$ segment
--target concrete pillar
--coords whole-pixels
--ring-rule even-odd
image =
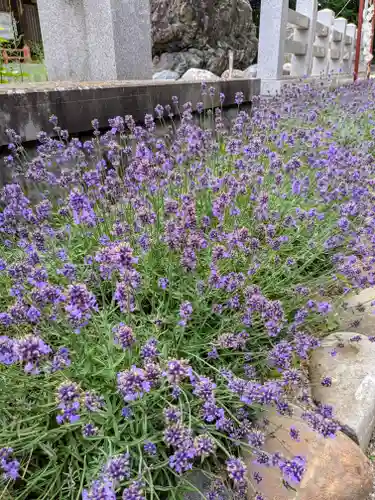
[[[343,72],[352,75],[354,70],[353,65],[355,53],[356,30],[357,30],[356,26],[354,24],[350,23],[347,26],[346,30],[346,34],[352,38],[352,40],[351,45],[347,45],[345,50],[348,52],[348,58],[343,60]]]
[[[66,80],[81,81],[135,79],[147,79],[152,77],[151,30],[149,0],[38,0],[38,8],[48,75],[50,80]]]
[[[280,89],[280,83],[283,73],[284,55],[286,32],[286,28],[288,20],[288,0],[262,0],[261,7],[259,34],[258,59],[258,68],[257,75],[262,81],[261,83],[262,87],[261,92],[265,93],[269,92],[274,93]]]
[[[347,22],[347,19],[343,18],[338,18],[334,20],[333,29],[342,34],[341,41],[335,41],[334,36],[331,43],[331,50],[337,50],[339,57],[336,59],[332,59],[332,53],[331,56],[331,63],[330,70],[335,73],[339,73],[343,71],[343,61],[345,38]]]
[[[319,11],[317,15],[317,21],[323,25],[328,29],[322,31],[317,28],[316,33],[316,37],[315,44],[319,47],[325,48],[324,49],[325,54],[324,57],[313,57],[312,75],[326,77],[328,73],[330,58],[330,45],[331,29],[334,19],[334,12],[329,9],[324,9]]]
[[[317,0],[297,0],[296,8],[296,12],[307,16],[310,20],[308,29],[303,30],[296,27],[294,31],[294,40],[306,44],[307,48],[306,54],[303,56],[293,55],[291,61],[291,76],[310,76],[312,71],[313,53],[313,45],[315,40],[316,24],[318,5]]]

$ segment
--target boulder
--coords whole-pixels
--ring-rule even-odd
[[[163,53],[159,56],[155,56],[153,60],[154,70],[156,72],[160,72],[166,70],[177,72],[179,77],[183,75],[188,69],[192,67],[197,68],[201,68],[203,65],[203,53],[196,49],[190,49],[185,52],[181,52]]]
[[[233,79],[241,79],[245,78],[244,75],[244,71],[239,70],[237,69],[233,69],[231,77]],[[228,69],[224,71],[221,76],[222,79],[229,79],[229,69]]]
[[[153,79],[156,80],[176,80],[179,78],[179,74],[177,72],[169,70],[163,70],[159,72],[153,74]]]
[[[340,422],[343,431],[359,444],[362,450],[366,449],[369,443],[375,423],[375,343],[370,342],[368,337],[350,332],[338,332],[330,335],[323,340],[321,347],[312,352],[309,369],[313,399],[317,402],[333,406],[335,418]],[[331,385],[322,385],[323,377],[329,377]]]
[[[153,56],[160,56],[164,53],[182,54],[189,53],[193,49],[200,51],[202,64],[191,64],[183,71],[177,71],[174,61],[170,61],[172,66],[161,68],[174,70],[182,74],[190,67],[202,67],[220,76],[228,65],[228,51],[233,50],[235,68],[244,69],[252,63],[257,53],[256,25],[253,21],[252,10],[249,0],[151,0],[151,14],[153,49]],[[154,71],[160,71],[157,67]]]
[[[365,500],[372,490],[372,483],[373,477],[371,465],[369,461],[357,445],[340,431],[335,438],[324,438],[311,429],[305,421],[300,418],[301,412],[300,408],[295,408],[293,417],[282,416],[275,413],[267,415],[269,422],[269,431],[264,450],[270,453],[280,452],[284,457],[289,458],[300,456],[306,458],[306,470],[299,484],[291,483],[291,488],[288,488],[283,484],[279,469],[254,464],[254,458],[250,455],[246,460],[248,468],[249,480],[254,484],[253,475],[256,471],[263,477],[262,481],[253,487],[268,500]],[[293,440],[290,436],[290,430],[292,426],[300,432],[299,441]]]
[[[209,71],[196,68],[191,68],[182,75],[181,80],[194,81],[202,81],[206,82],[213,81],[217,81],[221,79],[216,75]]]
[[[188,492],[183,495],[183,500],[202,500],[202,498],[206,498],[210,491],[212,486],[212,479],[209,478],[209,476],[199,469],[195,469],[184,477],[187,485],[191,485],[197,490]],[[228,490],[224,489],[221,493],[220,500],[232,500],[233,497]]]
[[[289,62],[287,62],[283,64],[283,75],[290,75],[291,71],[291,63]]]
[[[375,307],[370,304],[375,300],[375,287],[362,290],[358,295],[354,295],[348,298],[345,303],[343,308],[340,308],[335,315],[338,316],[340,324],[340,328],[347,331],[352,331],[371,336],[375,336]]]
[[[250,65],[249,67],[245,69],[244,74],[244,78],[256,78],[257,74],[257,64],[253,64],[255,65]]]

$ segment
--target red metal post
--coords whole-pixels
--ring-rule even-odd
[[[364,0],[360,0],[358,16],[358,20],[356,44],[355,64],[354,67],[354,81],[356,81],[358,77],[359,66],[360,54],[361,47],[362,31],[363,18],[364,4]]]
[[[373,12],[372,23],[372,28],[371,41],[370,48],[372,55],[373,53],[374,33],[375,29],[375,11]],[[368,64],[368,78],[370,78],[371,72],[371,67],[372,59]],[[372,6],[373,4],[375,8],[375,0],[373,0],[371,4]]]

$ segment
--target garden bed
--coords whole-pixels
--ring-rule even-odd
[[[37,157],[29,160],[15,131],[7,132],[11,143],[6,161],[14,175],[13,182],[2,189],[1,252],[0,374],[2,385],[0,396],[0,464],[4,475],[3,498],[16,499],[144,499],[179,499],[196,488],[188,475],[191,470],[202,470],[213,483],[207,498],[219,499],[223,488],[238,498],[261,498],[262,474],[247,474],[247,465],[255,461],[279,472],[280,490],[298,487],[308,466],[305,457],[288,455],[284,449],[271,454],[263,450],[268,431],[259,421],[271,407],[284,417],[292,412],[290,401],[308,401],[303,387],[310,350],[319,346],[320,339],[339,327],[334,311],[349,294],[373,284],[374,202],[373,83],[365,82],[331,91],[300,86],[288,88],[281,98],[256,99],[250,115],[240,109],[245,96],[237,91],[234,100],[239,110],[229,133],[223,125],[222,108],[225,98],[203,84],[201,102],[193,106],[200,116],[199,124],[192,118],[193,104],[182,104],[172,95],[170,106],[155,106],[155,117],[147,115],[143,129],[129,116],[112,118],[105,134],[98,129],[106,125],[93,119],[93,138],[83,143],[60,128],[56,117],[51,117],[51,134],[40,132]],[[324,439],[331,439],[341,429],[333,414],[313,405],[300,417]],[[166,127],[164,138],[154,134],[156,123]],[[27,192],[39,192],[39,199],[31,203]],[[298,433],[290,429],[292,439],[298,440]],[[329,386],[329,374],[320,383]]]

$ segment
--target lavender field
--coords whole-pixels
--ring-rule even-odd
[[[147,115],[142,128],[129,116],[112,118],[106,133],[99,128],[108,126],[93,119],[93,139],[82,142],[60,128],[57,117],[51,117],[51,130],[39,133],[37,156],[30,159],[15,131],[9,131],[9,155],[5,160],[13,181],[1,189],[0,330],[0,439],[1,499],[179,500],[196,489],[189,473],[199,468],[212,482],[208,500],[229,498],[265,500],[258,487],[263,476],[247,472],[247,464],[253,461],[279,470],[281,488],[295,487],[303,479],[307,458],[262,451],[268,429],[257,424],[271,406],[283,415],[292,411],[291,400],[305,404],[304,421],[326,439],[334,439],[340,427],[332,407],[312,405],[305,387],[309,351],[319,346],[320,339],[337,328],[335,309],[352,293],[374,284],[375,254],[375,85],[370,81],[334,90],[294,85],[282,97],[256,99],[250,115],[241,109],[243,94],[237,94],[238,114],[228,131],[219,106],[204,114],[202,103],[181,103],[172,95],[170,106],[156,106],[155,116]],[[202,101],[214,102],[214,89],[202,84]],[[291,439],[299,440],[298,431],[291,427]],[[330,386],[329,373],[320,383]]]

